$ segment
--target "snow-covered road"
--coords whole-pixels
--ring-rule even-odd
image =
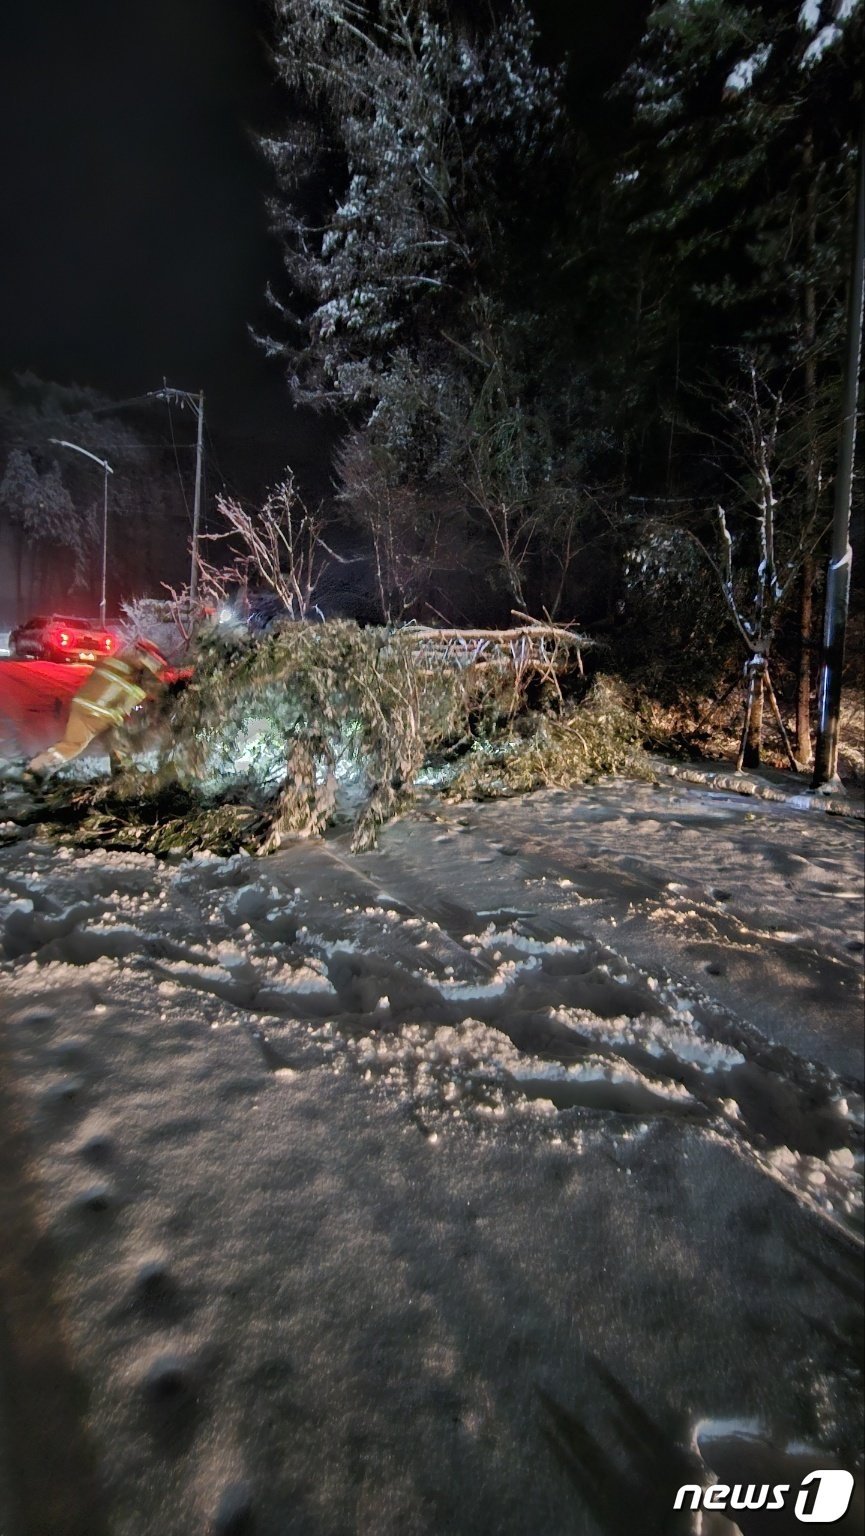
[[[61,735],[67,718],[69,701],[92,669],[81,665],[62,665],[50,662],[13,660],[0,657],[0,759],[29,756],[49,745]]]
[[[34,1530],[185,1536],[210,1530],[284,1533],[647,1536],[691,1528],[671,1512],[675,1487],[741,1466],[748,1479],[853,1463],[861,1437],[862,946],[861,825],[714,794],[617,784],[485,805],[428,807],[385,830],[378,851],[353,859],[341,837],[290,846],[269,860],[199,858],[171,865],[136,854],[82,854],[25,841],[0,853],[5,995],[2,1041],[7,1241],[0,1268],[6,1323],[6,1415],[16,1491]],[[37,1385],[53,1372],[87,1390],[60,1390],[46,1422]],[[765,1512],[738,1515],[743,1536],[790,1528]],[[751,1424],[751,1442],[731,1441],[728,1421]],[[73,1449],[45,1480],[60,1438]]]

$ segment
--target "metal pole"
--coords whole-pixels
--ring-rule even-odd
[[[101,588],[100,611],[100,624],[104,629],[106,625],[107,608],[106,597],[107,569],[108,510],[108,481],[109,471],[106,463],[104,469],[102,548]]]
[[[851,512],[865,289],[865,118],[863,114],[859,143],[852,269],[850,279],[846,360],[831,547],[826,584],[823,647],[818,699],[818,729],[812,789],[828,788],[838,783],[837,767],[842,676],[849,598],[852,553],[849,538]]]
[[[108,477],[114,472],[109,462],[83,447],[66,440],[52,438],[48,440],[54,444],[74,451],[96,463],[102,467],[104,475],[101,584],[100,622],[104,628],[106,621],[106,595],[108,504]]]
[[[198,573],[198,554],[200,519],[204,408],[204,394],[202,390],[198,397],[197,410],[198,414],[193,516],[191,547],[190,606],[193,611],[197,601]]]

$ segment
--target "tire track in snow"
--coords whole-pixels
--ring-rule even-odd
[[[209,995],[238,1010],[268,1068],[277,1072],[294,1067],[294,1050],[284,1055],[282,1033],[296,1023],[310,1032],[309,1047],[336,1062],[349,1057],[366,1077],[402,1094],[425,1135],[461,1115],[509,1117],[514,1107],[549,1115],[551,1135],[590,1117],[633,1127],[639,1119],[681,1115],[728,1139],[767,1175],[831,1223],[838,1200],[858,1215],[854,1184],[862,1134],[841,1105],[844,1085],[834,1075],[763,1038],[691,986],[639,966],[598,935],[598,904],[562,903],[559,887],[573,882],[540,879],[547,839],[523,839],[530,852],[521,856],[472,826],[440,835],[406,822],[388,834],[379,853],[348,857],[340,838],[293,844],[264,867],[245,861],[197,865],[165,879],[190,897],[190,943],[178,945],[156,905],[141,913],[142,924],[100,921],[105,897],[51,911],[38,885],[18,880],[4,926],[11,956],[88,967],[108,957],[151,975],[169,993],[178,987]],[[454,845],[465,849],[465,882],[454,882]],[[658,881],[639,882],[643,904]],[[530,894],[532,909],[518,907],[521,892]]]

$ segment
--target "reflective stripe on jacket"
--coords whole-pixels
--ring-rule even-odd
[[[109,724],[119,724],[147,695],[148,689],[140,684],[146,679],[152,682],[151,670],[137,661],[121,655],[107,658],[96,665],[74,697],[73,703]]]

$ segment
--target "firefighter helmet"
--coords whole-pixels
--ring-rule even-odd
[[[148,669],[155,672],[164,668],[167,664],[167,659],[157,646],[151,641],[140,636],[134,643],[134,649],[139,658]]]

